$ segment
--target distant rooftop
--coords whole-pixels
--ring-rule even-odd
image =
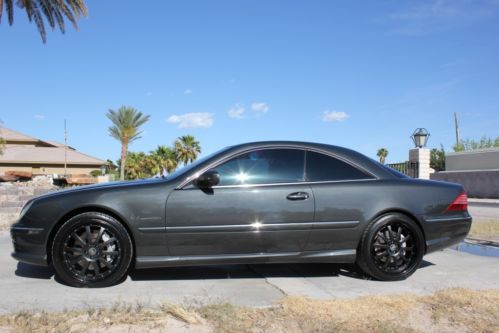
[[[60,164],[64,163],[66,153],[66,161],[68,164],[89,165],[103,165],[107,162],[105,161],[80,152],[69,146],[65,152],[64,144],[52,141],[41,140],[10,129],[3,127],[0,130],[0,136],[4,138],[7,143],[12,142],[19,142],[19,145],[7,146],[0,158],[0,163],[7,164],[23,163],[24,164]],[[34,143],[42,143],[42,146],[23,145],[23,143]]]

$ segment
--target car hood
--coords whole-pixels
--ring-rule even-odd
[[[57,196],[70,195],[74,193],[84,192],[89,191],[99,191],[104,189],[119,188],[126,188],[133,187],[150,184],[154,184],[163,183],[167,181],[165,178],[150,178],[152,179],[147,179],[127,181],[120,181],[110,182],[88,185],[73,187],[68,189],[64,189],[42,195],[32,199],[33,200],[56,197]]]

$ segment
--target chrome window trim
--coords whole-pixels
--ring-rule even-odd
[[[302,181],[289,183],[254,184],[236,185],[231,185],[215,186],[212,188],[237,187],[271,186],[278,185],[305,184],[327,183],[338,182],[365,181],[377,180],[380,178],[368,170],[345,158],[336,154],[319,148],[311,147],[307,147],[296,145],[262,145],[264,146],[250,148],[233,155],[227,157],[221,160],[211,163],[207,166],[199,171],[184,179],[175,189],[179,190],[183,189],[203,173],[231,159],[252,151],[259,149],[299,149],[304,151],[305,157],[305,164],[306,162],[306,155],[307,151],[311,151],[323,154],[340,160],[360,170],[373,178],[350,180],[338,180],[315,182]],[[303,170],[306,176],[306,169]]]
[[[346,180],[328,181],[310,182],[306,181],[302,182],[282,183],[257,184],[234,185],[225,185],[215,186],[211,187],[214,189],[229,188],[244,188],[265,187],[278,186],[301,185],[326,184],[331,183],[357,182],[368,181],[372,181],[376,179],[357,179],[355,180]]]

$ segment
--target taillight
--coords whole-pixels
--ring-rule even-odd
[[[466,211],[468,207],[468,198],[466,193],[462,192],[461,194],[457,196],[451,204],[447,207],[447,211]]]

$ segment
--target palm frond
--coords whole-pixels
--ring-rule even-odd
[[[13,23],[13,1],[11,0],[5,0],[6,10],[7,12],[9,25],[12,25]]]

